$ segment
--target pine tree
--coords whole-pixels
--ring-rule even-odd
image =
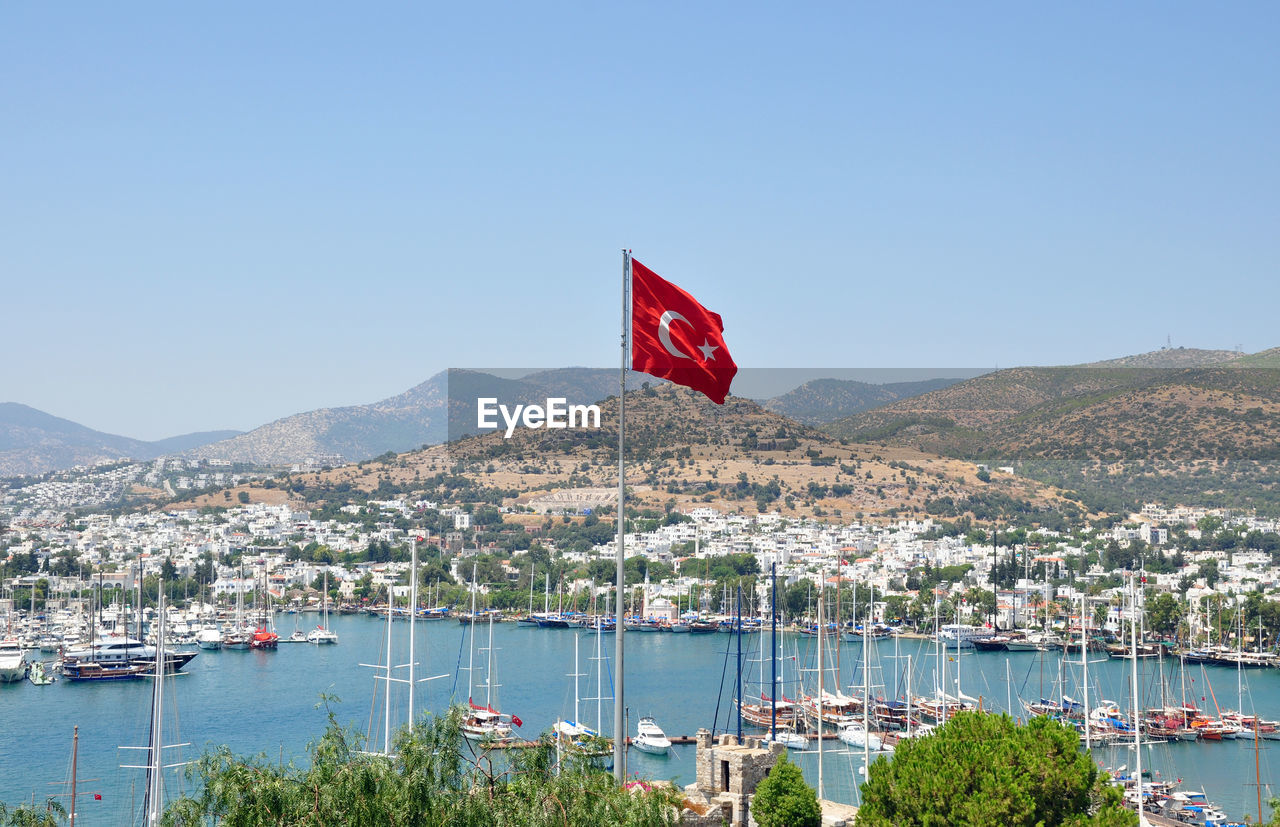
[[[751,804],[751,812],[760,827],[817,827],[821,826],[822,815],[815,791],[804,782],[800,768],[789,761],[787,755],[783,752],[768,775],[758,786]]]

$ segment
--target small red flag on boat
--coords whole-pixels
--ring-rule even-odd
[[[523,721],[517,716],[513,715],[511,720],[514,725],[518,727],[523,727]]]
[[[94,800],[102,800],[102,796],[101,793],[94,793]]]

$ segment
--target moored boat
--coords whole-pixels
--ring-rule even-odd
[[[196,634],[195,639],[196,644],[200,649],[212,650],[221,649],[223,642],[223,636],[215,624],[207,624],[200,629]]]
[[[513,727],[523,724],[515,716],[501,713],[488,706],[481,706],[468,699],[467,714],[461,725],[462,734],[469,740],[481,740],[492,738],[500,740],[508,738],[512,735]]]
[[[671,743],[665,733],[652,717],[646,716],[639,719],[637,727],[637,734],[632,740],[633,746],[642,751],[653,754],[669,754]]]
[[[73,647],[64,652],[63,661],[75,661],[81,664],[88,663],[97,663],[107,666],[115,666],[124,664],[138,666],[144,669],[155,668],[156,647],[128,637],[112,637],[97,640],[87,645]],[[164,667],[166,671],[179,671],[188,664],[198,653],[165,650]]]
[[[771,731],[765,736],[765,740],[772,741],[776,741],[789,749],[798,749],[803,750],[809,748],[809,740],[807,736],[792,731],[782,730],[777,731]]]
[[[318,626],[305,634],[305,640],[310,643],[317,644],[336,644],[339,636],[330,628],[328,620],[328,572],[326,568],[324,580],[324,593],[325,598],[322,605],[322,621]]]
[[[852,721],[841,726],[838,731],[839,740],[851,746],[860,747],[865,747],[873,751],[879,751],[883,750],[892,751],[892,747],[888,746],[879,734],[867,730],[862,721]]]
[[[264,626],[259,626],[253,633],[250,639],[249,644],[250,648],[257,650],[274,650],[278,648],[279,638],[278,634]]]
[[[0,682],[10,682],[21,681],[26,675],[27,667],[24,650],[19,640],[11,637],[0,641]]]
[[[148,672],[145,667],[136,665],[126,662],[107,664],[91,661],[81,661],[73,659],[63,661],[60,668],[64,677],[72,681],[105,681],[133,679],[141,677]]]
[[[27,675],[28,679],[33,685],[42,686],[54,683],[56,677],[51,671],[46,669],[44,661],[36,661],[32,662]]]

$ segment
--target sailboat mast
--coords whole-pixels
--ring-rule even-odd
[[[736,604],[737,688],[737,736],[740,743],[742,739],[742,705],[743,701],[742,690],[742,632],[743,634],[741,605],[742,599],[742,590],[740,584],[737,589]]]
[[[771,688],[770,695],[771,711],[770,740],[777,740],[777,703],[776,699],[778,694],[777,673],[777,616],[776,601],[777,597],[776,582],[776,561],[771,564],[771,592],[770,603],[771,625]]]
[[[837,565],[836,569],[835,600],[835,674],[837,678],[837,687],[839,683],[839,677],[842,673],[841,665],[841,636],[842,625],[841,603],[842,567]],[[856,624],[856,583],[853,596],[854,602],[854,616]]]
[[[76,827],[76,765],[79,759],[79,725],[72,728],[72,805],[70,815],[69,827]],[[1261,790],[1262,786],[1257,788]]]
[[[488,652],[486,670],[486,706],[493,710],[494,707],[494,691],[495,687],[493,670],[494,664],[493,631],[493,613],[488,611],[489,619],[489,630]]]
[[[912,714],[911,701],[912,703],[911,688],[912,655],[907,654],[906,693],[906,712],[907,716],[906,727],[907,738],[911,738]]]
[[[822,730],[823,692],[824,688],[823,673],[823,638],[824,626],[822,590],[820,586],[818,594],[817,618],[818,624],[817,639],[818,643],[817,662],[818,681],[817,704],[817,725],[816,729],[818,746],[818,798],[821,800],[825,798],[823,775],[823,751]]]
[[[596,665],[597,687],[596,691],[597,719],[597,733],[603,733],[602,722],[602,680],[603,666],[601,654],[601,626],[600,615],[596,616]]]
[[[138,571],[138,579],[136,596],[137,608],[137,620],[138,640],[140,644],[144,641],[143,630],[142,593],[142,562],[139,558]],[[128,628],[126,623],[125,627],[126,653],[126,658],[128,655],[129,648],[128,639]],[[32,590],[34,595],[34,585]]]
[[[1243,714],[1242,666],[1243,640],[1243,607],[1241,606],[1237,610],[1239,631],[1236,663],[1237,661],[1237,684],[1238,706],[1239,711]]]
[[[1081,599],[1081,653],[1082,667],[1084,739],[1086,752],[1091,751],[1091,736],[1089,696],[1088,659],[1087,610],[1087,598],[1082,592]]]
[[[869,744],[871,735],[869,717],[870,695],[869,672],[869,654],[870,642],[869,633],[871,609],[874,603],[874,587],[871,585],[870,600],[868,610],[864,618],[863,652],[864,690],[863,704],[864,720],[864,778],[869,769]]]
[[[164,605],[164,582],[159,580],[158,598],[157,641],[155,652],[155,665],[151,720],[151,738],[149,751],[150,759],[147,770],[147,789],[145,795],[145,823],[150,827],[158,827],[163,811],[163,761],[161,755],[162,750],[164,650],[165,618]]]
[[[934,591],[935,597],[935,650],[938,667],[935,673],[935,679],[938,689],[940,707],[940,722],[945,725],[947,718],[946,677],[946,667],[943,652],[942,638],[940,632],[940,607],[936,587]]]
[[[1138,626],[1139,612],[1137,580],[1136,572],[1131,581],[1131,607],[1133,615],[1131,619],[1132,654],[1132,669],[1133,717],[1136,784],[1139,825],[1148,824],[1144,814],[1142,759],[1140,735],[1140,716],[1138,666],[1138,647],[1139,639]]]
[[[1255,713],[1253,718],[1254,732],[1253,736],[1255,757],[1255,785],[1257,793],[1258,819],[1258,824],[1262,824],[1262,800],[1260,774],[1260,768],[1259,739],[1262,737],[1259,730],[1260,717],[1255,708]]]
[[[417,542],[416,538],[411,541],[410,599],[409,636],[408,681],[408,717],[409,725],[411,732],[414,724],[415,660],[416,656],[415,639],[415,629],[418,600]]]
[[[386,634],[386,671],[384,689],[384,745],[383,754],[390,756],[390,738],[391,716],[390,692],[392,679],[392,625],[393,619],[392,615],[393,603],[391,586],[389,582],[387,587],[388,595]]]
[[[1012,679],[1010,658],[1006,657],[1006,704],[1010,717],[1014,716],[1014,709],[1012,705]]]
[[[468,700],[470,704],[473,696],[474,680],[474,658],[475,648],[474,643],[476,620],[476,586],[477,564],[473,563],[473,574],[471,582],[471,607],[469,629],[468,679]]]
[[[962,634],[960,628],[960,615],[959,606],[957,602],[956,613],[956,620],[957,624],[956,635],[955,660],[956,664],[955,675],[955,683],[957,702],[959,703],[962,695],[961,676],[961,657],[960,648]],[[1042,664],[1044,659],[1041,659]]]

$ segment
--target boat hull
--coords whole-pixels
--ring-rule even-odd
[[[669,740],[653,741],[639,736],[632,741],[632,746],[639,750],[649,754],[662,755],[669,755],[671,745]]]
[[[23,662],[15,666],[8,666],[0,667],[0,683],[21,681],[26,676],[26,664]]]
[[[99,682],[137,679],[148,673],[143,667],[130,664],[117,664],[105,665],[91,662],[87,663],[72,663],[63,663],[62,669],[64,677],[71,681],[80,682],[92,681]]]

